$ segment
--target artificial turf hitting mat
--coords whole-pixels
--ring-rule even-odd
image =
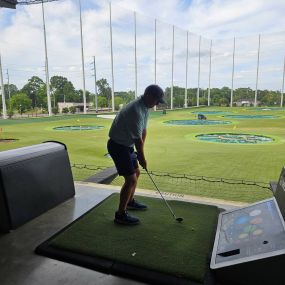
[[[113,194],[68,226],[36,248],[36,252],[49,257],[116,275],[125,275],[135,279],[157,284],[203,284],[209,265],[210,253],[213,245],[219,211],[218,207],[171,200],[169,202],[177,216],[185,218],[182,223],[177,222],[166,207],[161,199],[139,196],[138,200],[147,204],[149,208],[147,211],[132,211],[133,214],[140,218],[142,224],[134,226],[126,226],[113,224],[114,211],[118,206],[119,194]]]

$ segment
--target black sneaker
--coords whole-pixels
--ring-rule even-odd
[[[132,201],[128,203],[127,208],[129,210],[146,210],[147,208],[148,207],[144,204],[135,200],[134,198]]]
[[[136,225],[140,223],[140,220],[137,218],[133,216],[130,216],[127,211],[126,211],[121,214],[120,215],[117,211],[115,214],[115,217],[114,222],[119,224],[130,225]]]

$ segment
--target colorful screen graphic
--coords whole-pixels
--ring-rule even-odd
[[[274,198],[251,206],[222,214],[221,224],[220,228],[216,259],[216,263],[238,259],[266,253],[285,248],[285,233],[282,221],[282,217],[277,210],[277,205]]]

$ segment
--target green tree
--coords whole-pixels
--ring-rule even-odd
[[[67,77],[59,76],[54,76],[50,78],[50,83],[53,96],[54,104],[58,102],[80,102],[79,96],[80,96],[76,91],[71,81],[68,81]]]
[[[98,106],[101,108],[107,107],[108,106],[107,101],[107,99],[106,98],[102,96],[98,96]]]
[[[78,90],[76,91],[78,95],[78,101],[75,102],[83,102],[83,90],[79,89],[81,90]],[[88,91],[86,89],[85,94],[86,98],[86,102],[90,102],[92,99],[92,94]]]
[[[116,97],[116,96],[122,98],[124,104],[128,104],[131,101],[135,99],[135,91],[131,91],[131,90],[129,91],[123,91],[115,92],[115,99]]]
[[[9,91],[10,93],[10,97],[11,97],[17,93],[18,91],[18,89],[16,85],[12,84],[4,84],[4,87],[6,98],[9,98]]]
[[[105,97],[107,101],[107,106],[110,107],[111,105],[111,89],[106,79],[103,78],[97,81],[96,82],[98,89],[98,95]]]
[[[31,109],[32,105],[32,100],[24,93],[17,93],[17,94],[10,98],[8,104],[10,109],[11,108],[13,110],[19,110],[17,111],[21,114],[25,112],[30,109]]]
[[[62,110],[62,113],[66,114],[69,113],[69,108],[68,107],[64,107]]]
[[[36,76],[33,76],[33,77],[29,79],[27,84],[20,90],[21,93],[25,93],[32,101],[32,107],[34,108],[38,106],[38,98],[40,90],[45,86],[45,82],[44,84],[43,80]]]
[[[119,105],[124,103],[123,99],[121,97],[117,96],[115,96],[114,101],[115,105],[115,109],[119,110],[117,109],[119,109]]]
[[[55,116],[56,115],[59,113],[58,107],[54,107],[52,108],[52,112]]]
[[[69,112],[73,114],[75,114],[76,110],[77,109],[73,106],[69,107]]]

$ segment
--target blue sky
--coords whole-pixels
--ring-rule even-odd
[[[164,87],[171,85],[171,72],[172,24],[175,26],[174,85],[185,86],[186,31],[189,31],[189,62],[188,87],[197,87],[198,55],[199,34],[202,36],[201,53],[201,87],[208,87],[209,57],[210,40],[213,39],[212,67],[212,87],[231,86],[231,80],[233,37],[236,37],[236,59],[234,87],[255,87],[258,34],[261,34],[260,88],[280,90],[285,52],[285,19],[284,14],[285,0],[234,0],[215,0],[211,1],[199,0],[186,1],[170,0],[112,0],[113,40],[115,76],[115,91],[126,90],[134,90],[134,20],[133,11],[137,11],[137,52],[139,93],[141,93],[146,85],[154,81],[154,19],[158,19],[157,26],[157,82]],[[41,5],[31,5],[27,6],[18,6],[17,10],[0,9],[0,49],[4,70],[9,70],[10,82],[22,87],[32,75],[37,75],[44,79],[44,58]],[[78,0],[61,0],[45,4],[46,24],[50,75],[63,75],[73,82],[76,88],[82,88],[80,42]],[[111,77],[109,19],[108,0],[82,0],[83,26],[86,78],[86,86],[90,91],[94,91],[94,81],[91,68],[92,56],[96,54],[97,78],[107,78],[110,83]]]

